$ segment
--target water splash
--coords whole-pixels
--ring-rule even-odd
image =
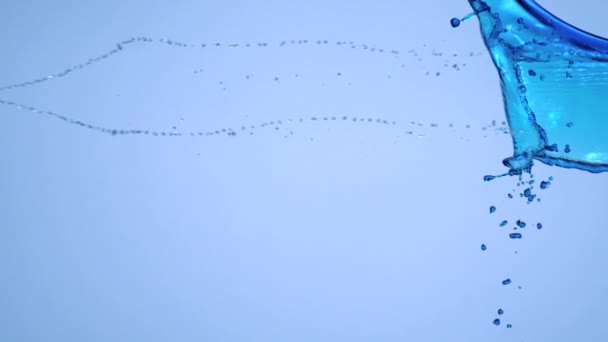
[[[608,136],[604,133],[608,124],[607,105],[605,95],[608,91],[608,40],[581,30],[559,19],[532,0],[468,0],[479,20],[483,39],[499,74],[507,119],[512,136],[514,152],[513,156],[504,159],[502,163],[511,170],[530,172],[534,160],[551,165],[588,171],[593,173],[608,171]]]

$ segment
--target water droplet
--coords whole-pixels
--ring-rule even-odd
[[[511,239],[520,239],[522,238],[522,234],[520,233],[513,233],[509,234],[509,236]]]

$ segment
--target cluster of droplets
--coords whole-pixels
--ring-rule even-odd
[[[219,43],[211,44],[201,44],[201,47],[221,48],[224,47],[230,48],[273,47],[281,48],[287,46],[317,46],[328,48],[336,46],[337,47],[348,48],[348,51],[354,51],[361,50],[380,55],[391,55],[391,61],[399,61],[399,66],[401,70],[420,70],[428,66],[421,64],[424,55],[428,55],[435,59],[442,58],[442,68],[437,69],[432,71],[428,70],[424,72],[425,76],[441,76],[442,72],[459,71],[467,66],[468,63],[455,61],[449,58],[460,58],[460,53],[447,53],[433,49],[429,49],[425,43],[420,49],[410,49],[403,53],[394,49],[390,50],[381,48],[377,48],[364,43],[359,43],[351,41],[309,40],[302,39],[298,40],[282,41],[277,44],[271,44],[266,42],[254,44],[223,44]],[[296,80],[301,79],[301,73],[293,73],[285,75],[257,75],[248,73],[242,76],[246,82],[256,79],[261,80],[268,80],[279,83],[285,80]],[[204,67],[193,70],[193,74],[203,76],[207,73]],[[227,82],[223,81],[217,81],[218,86],[223,90],[228,90]],[[338,70],[332,74],[338,78],[345,79],[346,74]],[[412,67],[403,60],[406,56],[416,62]],[[468,57],[480,56],[484,53],[472,51],[468,53]],[[189,47],[196,47],[196,44],[182,44],[178,46]],[[385,78],[392,79],[394,75],[388,74]],[[351,86],[352,82],[345,81],[347,86]]]
[[[530,180],[523,180],[521,174],[519,174],[519,179],[516,186],[524,189],[518,191],[514,189],[506,195],[510,199],[520,198],[525,200],[528,205],[536,202],[540,202],[540,198],[537,193],[534,192],[536,182],[530,173]],[[507,233],[507,237],[512,240],[518,240],[523,238],[523,232],[531,228],[529,227],[536,227],[537,231],[543,229],[543,224],[540,222],[530,225],[525,221],[519,218],[512,221],[505,219],[500,220],[497,225],[501,230],[508,226],[511,221],[512,223],[512,229]],[[552,175],[545,180],[540,181],[539,186],[541,191],[547,190],[550,186],[553,180]],[[502,286],[510,286],[513,282],[510,278],[506,278],[501,281]],[[495,215],[498,211],[497,206],[491,205],[488,210],[491,215]],[[495,326],[501,326],[501,318],[496,318],[492,321]],[[488,250],[488,247],[485,243],[481,245],[481,251],[484,252]],[[488,181],[494,179],[495,177],[486,176],[483,180]],[[499,308],[498,315],[504,315],[504,310]],[[512,328],[512,324],[507,324],[506,328]],[[521,284],[517,288],[522,289]],[[514,193],[520,195],[516,197]]]
[[[493,322],[494,325],[499,326],[501,325],[501,321],[498,317],[494,319]],[[500,308],[497,311],[498,316],[502,316],[504,314],[504,310]],[[506,328],[512,328],[512,324],[508,324],[507,323]]]

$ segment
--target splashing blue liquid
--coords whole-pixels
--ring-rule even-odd
[[[481,34],[499,74],[507,119],[511,132],[514,150],[513,156],[504,159],[502,163],[511,170],[530,172],[534,160],[550,165],[596,172],[608,171],[608,134],[604,133],[608,125],[608,112],[605,97],[608,92],[608,40],[583,31],[559,19],[532,0],[468,0],[480,22]]]

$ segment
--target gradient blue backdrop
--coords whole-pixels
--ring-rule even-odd
[[[482,43],[475,19],[454,31],[448,19],[469,13],[467,1],[64,1],[7,2],[0,13],[0,79],[3,86],[55,73],[111,49],[118,41],[138,35],[196,43],[223,43],[222,48],[176,49],[157,44],[129,46],[123,53],[69,76],[32,87],[0,92],[0,97],[50,110],[101,126],[186,132],[257,124],[252,135],[194,137],[108,136],[11,107],[0,107],[0,281],[0,341],[607,341],[606,217],[606,176],[536,165],[535,178],[556,177],[551,189],[541,192],[542,202],[527,206],[521,199],[508,200],[506,194],[516,188],[516,178],[482,183],[483,174],[504,172],[500,161],[511,153],[510,136],[481,128],[504,118],[497,75]],[[607,4],[591,1],[545,1],[541,4],[580,27],[607,37]],[[543,230],[528,229],[521,241],[511,241],[497,228],[500,221],[521,219],[531,224],[543,222]],[[313,43],[319,39],[353,41],[400,52],[399,56]],[[331,115],[383,118],[397,125],[309,120]],[[226,48],[225,44],[269,42],[270,47]],[[307,46],[277,46],[282,40],[309,39]],[[501,328],[491,324],[499,307],[505,310]],[[259,124],[279,120],[284,124],[277,130]],[[510,287],[499,285],[508,276],[514,281]],[[490,204],[499,207],[494,215],[487,213]]]

